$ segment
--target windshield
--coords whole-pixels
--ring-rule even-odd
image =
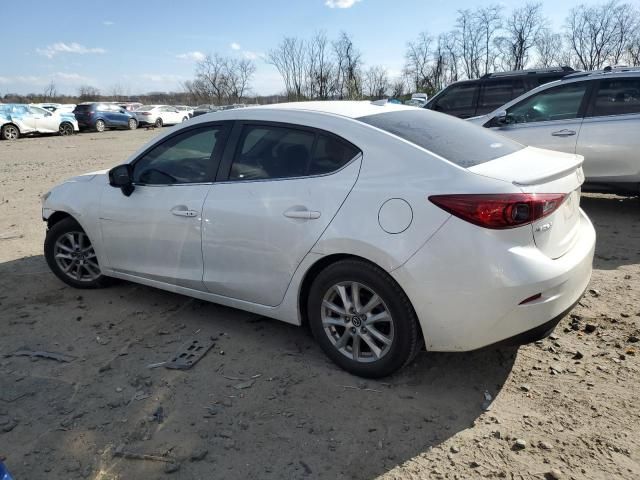
[[[376,114],[358,118],[358,120],[393,134],[442,157],[462,167],[466,168],[498,158],[523,149],[523,145],[491,131],[457,118],[423,109],[406,109],[408,110]]]

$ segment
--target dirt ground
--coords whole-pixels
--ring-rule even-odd
[[[305,329],[127,282],[103,290],[79,291],[66,286],[50,273],[41,254],[45,228],[40,217],[40,195],[68,176],[116,165],[157,132],[140,130],[23,139],[0,144],[0,455],[17,480],[60,479],[359,479],[494,478],[635,479],[640,477],[640,342],[640,200],[607,196],[583,196],[582,205],[597,227],[598,239],[595,268],[589,292],[549,339],[523,347],[458,354],[421,353],[411,366],[384,381],[363,381],[336,368],[322,353]],[[179,371],[147,366],[167,360],[178,347],[195,335],[215,336],[216,346],[191,370]],[[21,348],[63,353],[69,362],[10,355]]]

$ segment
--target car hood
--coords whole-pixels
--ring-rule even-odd
[[[107,169],[86,173],[78,176],[72,177],[66,180],[65,183],[76,182],[89,182],[93,180],[97,176],[104,176],[108,173],[108,169]]]

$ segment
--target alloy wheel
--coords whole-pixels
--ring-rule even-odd
[[[60,125],[59,130],[60,135],[65,136],[69,136],[73,134],[73,126],[68,123],[64,123]]]
[[[365,363],[377,361],[384,357],[388,354],[394,339],[394,322],[389,310],[381,297],[369,287],[359,282],[341,282],[330,287],[323,298],[321,316],[323,329],[332,344],[341,354],[354,361]]]
[[[10,125],[6,125],[3,129],[3,135],[6,140],[14,140],[18,138],[19,138],[19,131],[16,126]]]
[[[100,120],[99,119],[96,123],[96,130],[99,132],[103,132],[105,129],[105,125],[104,121]]]
[[[61,271],[70,278],[77,281],[86,282],[90,282],[95,280],[100,277],[101,273],[94,249],[88,237],[84,232],[78,231],[72,231],[60,236],[56,241],[54,247],[54,257],[57,264]]]

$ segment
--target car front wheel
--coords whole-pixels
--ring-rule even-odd
[[[415,313],[407,297],[398,284],[381,269],[369,263],[357,259],[340,261],[329,266],[315,278],[309,292],[307,311],[311,329],[317,341],[328,356],[342,368],[356,375],[372,378],[377,378],[389,375],[410,362],[418,352],[422,344],[422,339]]]
[[[2,138],[6,140],[17,140],[20,136],[20,132],[18,128],[14,125],[10,124],[8,125],[4,125],[1,130]]]
[[[109,283],[109,278],[102,274],[94,248],[89,238],[82,228],[74,219],[69,217],[60,221],[50,228],[45,239],[44,251],[46,260],[53,273],[64,282],[73,287],[85,289],[103,287]]]

